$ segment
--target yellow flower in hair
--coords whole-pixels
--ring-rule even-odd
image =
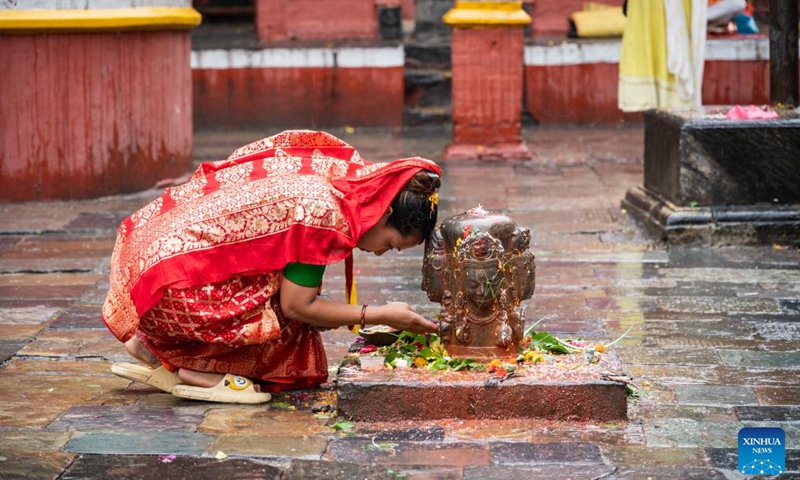
[[[428,198],[430,205],[431,210],[432,212],[437,204],[438,206],[438,192],[433,192]]]

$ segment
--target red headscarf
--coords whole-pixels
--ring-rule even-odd
[[[331,264],[348,258],[362,234],[377,223],[405,184],[422,169],[441,175],[439,167],[428,159],[410,158],[387,163],[371,163],[363,160],[355,149],[328,133],[311,131],[285,131],[275,136],[257,141],[235,151],[227,160],[202,164],[186,184],[168,190],[161,196],[123,221],[119,229],[111,263],[110,290],[103,308],[103,318],[111,331],[123,342],[136,332],[139,317],[157,303],[165,288],[187,288],[223,281],[238,275],[252,275],[281,270],[291,262],[321,265]]]

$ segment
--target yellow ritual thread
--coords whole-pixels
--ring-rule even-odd
[[[350,291],[351,292],[347,292],[347,303],[351,305],[358,305],[357,295],[356,282],[355,277],[353,277],[352,284]],[[353,334],[358,334],[359,330],[359,325],[355,324],[350,329]]]
[[[144,7],[140,8],[108,9],[53,9],[7,10],[0,11],[0,34],[56,33],[133,30],[162,30],[189,29],[201,23],[202,17],[198,11],[189,7]]]

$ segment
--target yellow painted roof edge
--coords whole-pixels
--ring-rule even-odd
[[[144,7],[142,8],[108,9],[93,9],[89,10],[67,9],[0,10],[0,34],[20,34],[136,30],[160,30],[189,29],[201,23],[202,15],[192,7]]]
[[[458,1],[453,9],[446,13],[443,18],[444,23],[453,27],[498,27],[502,26],[523,27],[531,23],[531,18],[522,8],[521,1],[495,2],[480,2]]]

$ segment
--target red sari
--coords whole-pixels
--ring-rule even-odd
[[[383,163],[364,162],[356,150],[330,134],[310,131],[287,131],[237,149],[227,160],[202,164],[187,183],[167,190],[164,194],[126,219],[120,227],[111,262],[110,290],[102,310],[104,322],[119,340],[126,341],[136,334],[169,369],[185,368],[204,372],[233,373],[265,382],[271,390],[312,387],[327,381],[327,362],[319,333],[310,325],[283,317],[280,307],[278,291],[286,264],[294,262],[324,266],[348,258],[362,234],[376,224],[404,185],[421,169],[441,174],[437,164],[418,157]]]

